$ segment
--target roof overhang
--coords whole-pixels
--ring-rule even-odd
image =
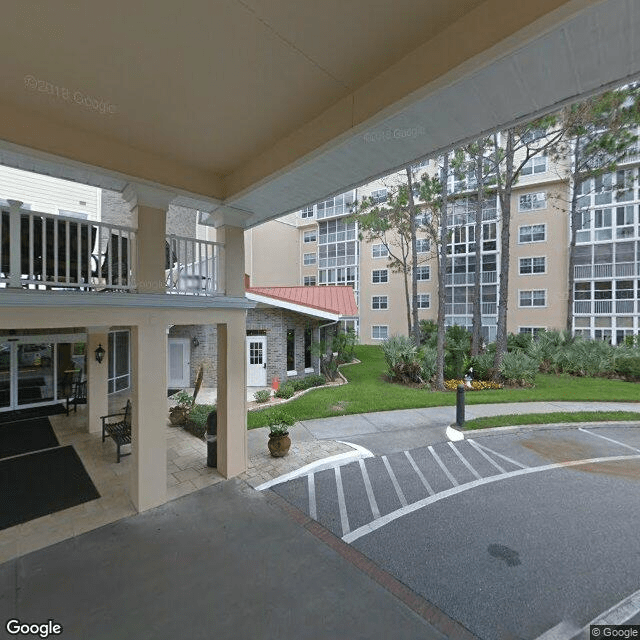
[[[279,308],[309,316],[321,319],[324,319],[336,322],[347,318],[338,314],[325,311],[311,307],[290,302],[279,299],[247,292],[245,295],[247,299],[257,304],[256,308],[260,308],[261,305],[272,308]]]
[[[0,41],[2,96],[0,100],[0,163],[122,191],[128,182],[167,188],[176,196],[173,202],[214,214],[209,219],[220,225],[219,207],[234,212],[234,222],[248,228],[495,129],[539,115],[585,95],[636,77],[640,72],[640,10],[633,0],[429,0],[402,0],[373,7],[367,0],[344,3],[299,3],[294,6],[256,0],[240,3],[188,3],[177,12],[174,2],[128,3],[123,13],[97,0],[59,5],[25,0],[9,0],[3,7],[4,29]],[[98,19],[102,28],[80,38]]]

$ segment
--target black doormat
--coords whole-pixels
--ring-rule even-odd
[[[25,409],[0,412],[0,425],[9,422],[21,421],[39,417],[44,417],[52,415],[56,415],[66,413],[66,409],[63,404],[57,403],[59,404],[47,405]]]
[[[73,447],[69,446],[62,447],[15,457],[0,461],[0,530],[52,513],[96,499],[100,496]]]
[[[59,443],[47,417],[40,417],[11,423],[0,424],[0,459],[21,454],[59,446]]]

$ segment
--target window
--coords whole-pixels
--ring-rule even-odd
[[[546,257],[528,257],[519,259],[519,271],[520,275],[542,274],[546,273]]]
[[[372,310],[379,310],[388,309],[388,297],[385,295],[381,296],[372,296]]]
[[[526,162],[521,171],[521,175],[524,176],[538,174],[547,172],[547,155],[538,155],[531,158]]]
[[[519,211],[523,212],[544,209],[547,207],[546,198],[546,192],[538,192],[534,193],[524,194],[519,197]]]
[[[372,247],[372,258],[382,258],[388,256],[388,247],[383,244],[373,244]]]
[[[425,281],[430,279],[430,266],[420,266],[416,268],[416,272],[417,280],[421,281]]]
[[[112,393],[130,388],[130,334],[128,330],[123,331],[113,331],[108,333],[108,393]]]
[[[372,201],[377,204],[382,203],[386,201],[388,196],[387,188],[384,188],[373,191],[370,196]]]
[[[316,254],[314,253],[305,253],[303,256],[303,261],[305,266],[311,265],[315,265],[316,263]]]
[[[320,219],[344,215],[350,213],[354,200],[354,192],[353,191],[339,195],[324,201],[317,204],[317,218]]]
[[[430,294],[418,294],[417,299],[418,308],[421,309],[429,309],[430,307]]]
[[[430,251],[430,243],[429,239],[417,239],[416,244],[418,253],[426,253]]]
[[[521,290],[519,293],[519,307],[542,307],[546,306],[546,290]]]
[[[380,269],[378,270],[372,270],[372,283],[376,284],[383,283],[388,283],[388,269]]]
[[[304,334],[304,345],[305,363],[304,362],[305,370],[306,371],[310,370],[313,371],[312,364],[312,360],[311,347],[313,339],[313,329],[310,327],[306,327]]]
[[[316,284],[316,276],[314,275],[312,276],[304,276],[303,282],[304,286],[315,286]]]
[[[537,225],[525,225],[519,227],[519,243],[541,242],[546,240],[546,224],[539,224]]]
[[[295,329],[287,329],[287,351],[286,355],[287,361],[287,372],[296,372],[295,359]]]
[[[372,339],[379,340],[384,340],[388,338],[388,325],[372,325]]]
[[[303,218],[313,218],[314,216],[313,206],[309,206],[304,208],[300,211],[300,217]]]
[[[519,333],[522,334],[528,334],[533,336],[536,337],[540,332],[545,330],[545,328],[544,327],[522,326],[524,327],[519,327]]]
[[[317,238],[317,234],[315,230],[311,230],[309,231],[305,231],[303,237],[303,242],[306,243],[316,242]]]

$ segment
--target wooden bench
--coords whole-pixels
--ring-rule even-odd
[[[109,414],[101,417],[102,423],[102,443],[107,436],[111,437],[117,445],[117,462],[119,463],[123,457],[131,453],[121,454],[121,446],[131,444],[131,401],[128,399],[124,413]]]

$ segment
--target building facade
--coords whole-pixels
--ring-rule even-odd
[[[249,253],[257,238],[277,237],[282,250],[251,272],[252,281],[259,284],[263,278],[283,284],[315,285],[336,284],[354,287],[360,315],[354,325],[363,344],[375,344],[394,334],[408,334],[407,309],[403,276],[390,268],[387,248],[379,242],[366,241],[352,216],[354,204],[366,197],[384,203],[391,188],[404,174],[393,174],[330,199],[254,229],[244,245]],[[630,154],[618,172],[587,181],[581,188],[578,200],[582,213],[576,240],[573,333],[586,338],[608,340],[615,344],[640,332],[640,239],[638,157]],[[527,162],[511,196],[508,332],[514,333],[535,333],[542,329],[565,329],[568,309],[571,186],[565,161],[539,154]],[[450,173],[448,187],[451,201],[448,219],[449,233],[445,279],[445,324],[471,327],[475,277],[480,273],[482,330],[485,341],[495,341],[500,276],[503,260],[501,253],[502,216],[497,196],[487,193],[482,212],[481,265],[475,265],[475,181],[473,173],[465,176]],[[420,319],[436,320],[438,303],[436,258],[427,233],[418,230],[418,302]],[[414,177],[439,171],[434,162],[426,162],[414,167]],[[298,256],[295,264],[282,265],[279,256]],[[277,225],[286,225],[287,233],[279,233]]]

